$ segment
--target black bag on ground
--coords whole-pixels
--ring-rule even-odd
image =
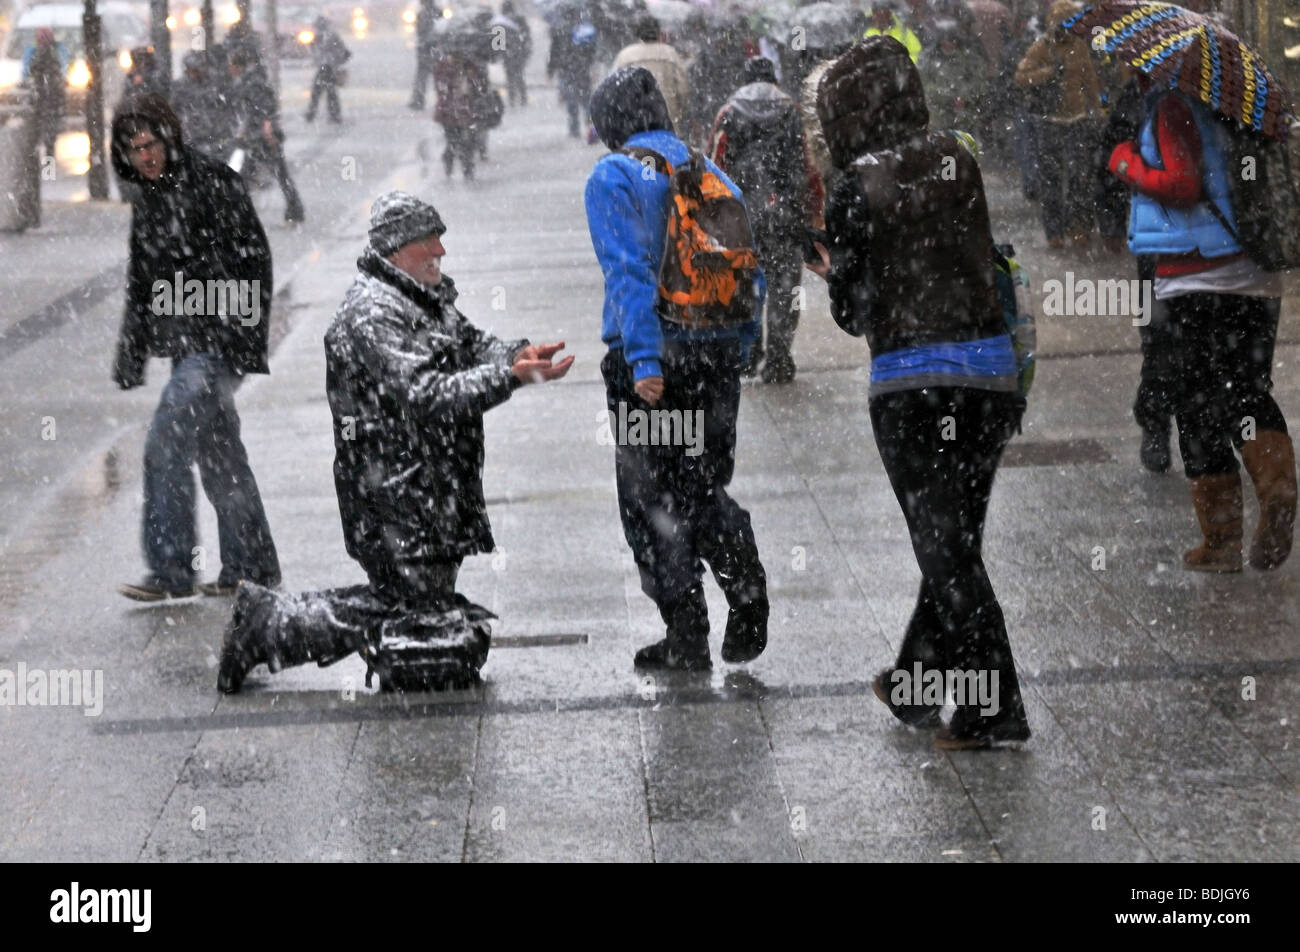
[[[479,682],[479,671],[488,658],[491,629],[489,620],[498,616],[456,593],[454,607],[447,610],[403,613],[385,620],[380,627],[377,643],[372,642],[360,651],[367,663],[366,686],[371,687],[373,674],[378,674],[381,691],[420,692],[468,688]]]

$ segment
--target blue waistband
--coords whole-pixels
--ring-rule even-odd
[[[877,382],[912,376],[935,375],[975,377],[998,377],[1016,374],[1018,369],[1010,335],[1001,334],[993,337],[963,342],[947,342],[899,349],[873,357],[871,365],[871,382]]]

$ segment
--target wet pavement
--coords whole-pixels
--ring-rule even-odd
[[[115,595],[115,585],[142,573],[138,547],[142,434],[167,368],[155,360],[145,390],[119,394],[107,378],[122,293],[112,282],[54,327],[35,323],[21,346],[0,335],[0,441],[0,668],[102,670],[103,713],[91,718],[75,707],[0,707],[0,860],[625,860],[1244,861],[1300,859],[1300,559],[1269,575],[1200,576],[1178,568],[1197,535],[1184,478],[1143,472],[1130,410],[1140,358],[1132,317],[1039,317],[1040,362],[1023,433],[1013,443],[990,506],[985,556],[1023,677],[1033,737],[1022,749],[944,754],[891,718],[867,684],[896,651],[919,584],[903,520],[874,448],[867,411],[867,347],[833,326],[820,280],[810,276],[792,386],[745,386],[734,494],[750,510],[771,586],[771,646],[750,666],[724,666],[717,657],[726,603],[708,582],[716,668],[711,674],[642,677],[630,665],[635,649],[660,637],[661,620],[640,588],[618,521],[599,370],[601,281],[586,231],[581,186],[602,148],[567,139],[553,87],[535,88],[529,108],[509,111],[476,184],[443,178],[438,132],[404,106],[410,63],[398,40],[378,35],[357,51],[343,130],[303,128],[301,76],[287,77],[285,115],[309,218],[303,230],[284,229],[275,190],[257,197],[276,255],[278,344],[269,378],[251,378],[238,395],[243,432],[291,590],[353,584],[364,577],[345,556],[331,473],[333,451],[321,336],[353,275],[372,197],[398,186],[433,201],[449,225],[444,270],[456,279],[465,313],[499,335],[564,340],[578,361],[565,381],[521,390],[487,417],[486,493],[499,552],[466,561],[459,589],[501,616],[482,688],[443,695],[383,696],[365,689],[361,661],[252,675],[240,696],[216,694],[216,658],[230,602],[205,598],[141,608]],[[0,239],[17,310],[5,311],[8,329],[124,260],[126,210],[69,199],[48,213],[49,229]],[[1014,242],[1034,281],[1132,278],[1130,258],[1048,250],[1011,176],[986,169],[997,238]],[[1299,408],[1297,301],[1290,299],[1277,352],[1277,397],[1285,412]],[[200,528],[216,575],[215,519],[203,503]],[[41,439],[46,416],[56,419],[57,439]]]

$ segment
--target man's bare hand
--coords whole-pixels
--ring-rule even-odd
[[[550,361],[556,353],[564,348],[565,342],[551,342],[539,345],[530,345],[517,352],[514,360]]]
[[[822,261],[815,263],[809,262],[805,262],[805,267],[825,280],[830,270],[831,264],[829,252],[825,245],[820,242],[813,242],[813,246]]]
[[[664,382],[662,376],[650,376],[635,382],[634,389],[638,397],[652,407],[657,405],[664,393]]]
[[[553,342],[540,345],[531,345],[520,350],[516,355],[512,367],[512,371],[522,384],[539,383],[562,378],[572,366],[574,359],[572,355],[557,364],[551,362],[554,355],[564,347],[564,342]]]

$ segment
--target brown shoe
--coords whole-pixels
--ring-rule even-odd
[[[1216,573],[1234,573],[1242,571],[1242,487],[1239,473],[1197,477],[1190,480],[1191,494],[1197,516],[1204,538],[1202,544],[1184,555],[1184,567],[1189,570]]]
[[[1272,570],[1283,564],[1291,551],[1297,506],[1296,465],[1292,441],[1285,432],[1265,430],[1256,433],[1256,439],[1244,442],[1241,451],[1242,459],[1253,483],[1259,503],[1260,517],[1250,550],[1250,566],[1255,569]]]

